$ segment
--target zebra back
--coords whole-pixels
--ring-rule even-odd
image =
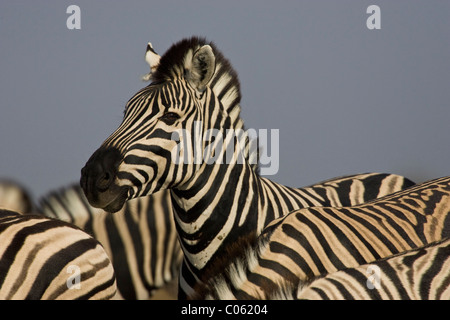
[[[113,267],[103,247],[93,238],[81,230],[65,222],[40,216],[30,215],[22,215],[13,211],[0,210],[0,279],[0,300],[11,299],[17,300],[32,299],[47,299],[51,300],[60,299],[110,299],[116,294],[116,284]]]
[[[385,197],[352,207],[316,207],[297,210],[270,223],[256,241],[250,240],[243,254],[226,267],[218,265],[227,272],[210,271],[219,275],[206,281],[206,288],[197,290],[203,294],[194,298],[210,297],[215,298],[239,298],[264,297],[285,280],[301,283],[311,278],[368,263],[450,237],[450,177],[444,177],[421,184]]]
[[[313,279],[310,283],[298,284],[290,283],[280,284],[276,291],[268,294],[268,299],[276,299],[289,300],[296,299],[319,300],[450,300],[450,240],[449,238],[416,249],[407,251],[387,258],[353,268],[346,269]]]
[[[128,201],[122,210],[113,214],[108,213],[103,210],[90,206],[78,184],[71,186],[52,192],[40,200],[40,212],[46,216],[54,217],[74,224],[89,233],[101,243],[110,257],[116,272],[118,291],[118,298],[131,299],[147,299],[153,296],[155,290],[163,287],[177,278],[182,255],[178,240],[172,215],[170,199],[168,190],[153,195]]]

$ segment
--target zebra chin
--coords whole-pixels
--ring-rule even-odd
[[[102,209],[109,213],[113,213],[118,211],[122,209],[125,203],[129,197],[129,187],[125,186],[116,186],[110,187],[107,191],[103,192],[97,192],[94,190],[86,189],[82,186],[83,191],[87,199],[91,206]]]

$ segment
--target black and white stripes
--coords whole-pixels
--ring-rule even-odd
[[[368,173],[336,178],[303,188],[286,187],[260,176],[258,168],[259,150],[240,116],[240,85],[235,71],[213,43],[195,37],[177,42],[161,57],[148,44],[146,58],[150,65],[150,73],[144,77],[152,82],[128,100],[121,124],[92,155],[81,172],[80,184],[86,198],[78,187],[71,187],[49,195],[41,203],[42,211],[70,223],[47,218],[3,212],[5,219],[0,229],[6,245],[0,248],[0,276],[0,298],[112,298],[115,291],[115,279],[107,252],[118,275],[119,297],[131,299],[147,298],[157,288],[173,278],[182,257],[178,297],[247,298],[268,298],[290,293],[295,298],[310,297],[310,285],[327,285],[338,278],[350,284],[358,269],[370,263],[396,282],[429,279],[421,275],[442,276],[442,271],[433,266],[434,274],[424,270],[421,255],[437,257],[447,248],[445,242],[422,250],[428,244],[450,238],[450,178],[438,179],[416,186],[406,178],[393,174]],[[405,280],[402,270],[389,271],[395,264],[409,266],[418,273]],[[81,280],[69,277],[72,282],[63,282],[62,270],[79,272]],[[231,258],[230,249],[240,251],[239,258],[225,268],[222,260]],[[435,296],[446,296],[447,279],[440,282]],[[71,224],[77,225],[100,240],[105,249],[89,235]],[[86,291],[72,291],[72,284],[81,284]],[[386,294],[397,297],[391,286],[386,286]],[[419,297],[435,294],[419,290]],[[343,296],[358,297],[347,289]],[[413,290],[404,297],[414,297],[417,292]]]
[[[90,206],[79,186],[72,185],[52,192],[41,198],[39,208],[43,215],[69,222],[81,228],[95,238],[103,245],[111,260],[116,274],[118,290],[116,298],[131,299],[146,299],[151,298],[156,290],[165,286],[172,281],[177,278],[182,256],[172,215],[170,197],[168,191],[159,192],[149,196],[131,200],[118,212],[111,214],[99,209]]]
[[[315,300],[450,300],[450,240],[448,238],[413,250],[409,250],[393,256],[353,268],[348,268],[319,277],[311,279],[311,281],[303,284],[293,283],[280,284],[274,291],[268,293],[268,299],[294,300],[298,299]]]
[[[349,268],[355,268],[393,255],[425,246],[431,243],[450,238],[450,177],[438,178],[388,196],[351,207],[324,207],[306,208],[294,211],[270,223],[256,241],[226,268],[227,272],[208,271],[215,276],[206,281],[209,287],[200,289],[205,297],[220,298],[247,298],[252,297],[267,298],[269,292],[288,280],[303,286],[309,279]],[[224,265],[219,264],[213,268],[225,269]]]
[[[0,300],[11,299],[17,300],[30,299],[46,299],[50,300],[61,299],[110,299],[116,294],[116,284],[113,267],[105,251],[97,241],[81,230],[61,221],[44,217],[31,215],[21,215],[12,211],[0,210]]]

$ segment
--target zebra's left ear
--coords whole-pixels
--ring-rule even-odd
[[[208,83],[211,79],[215,71],[215,56],[212,49],[210,45],[204,45],[195,52],[192,58],[192,62],[191,67],[189,71],[188,77],[188,81],[200,92],[204,91]]]
[[[145,57],[146,62],[149,64],[150,68],[150,72],[142,77],[143,82],[144,81],[149,81],[151,78],[152,73],[155,71],[158,66],[160,62],[160,58],[161,58],[154,50],[151,43],[149,42],[148,41]]]

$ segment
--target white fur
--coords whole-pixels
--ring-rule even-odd
[[[141,77],[144,82],[145,81],[150,81],[152,73],[155,71],[158,66],[160,62],[160,56],[156,53],[153,50],[152,44],[148,41],[148,47],[151,47],[146,51],[145,58],[146,62],[149,64],[150,68],[150,72]]]

